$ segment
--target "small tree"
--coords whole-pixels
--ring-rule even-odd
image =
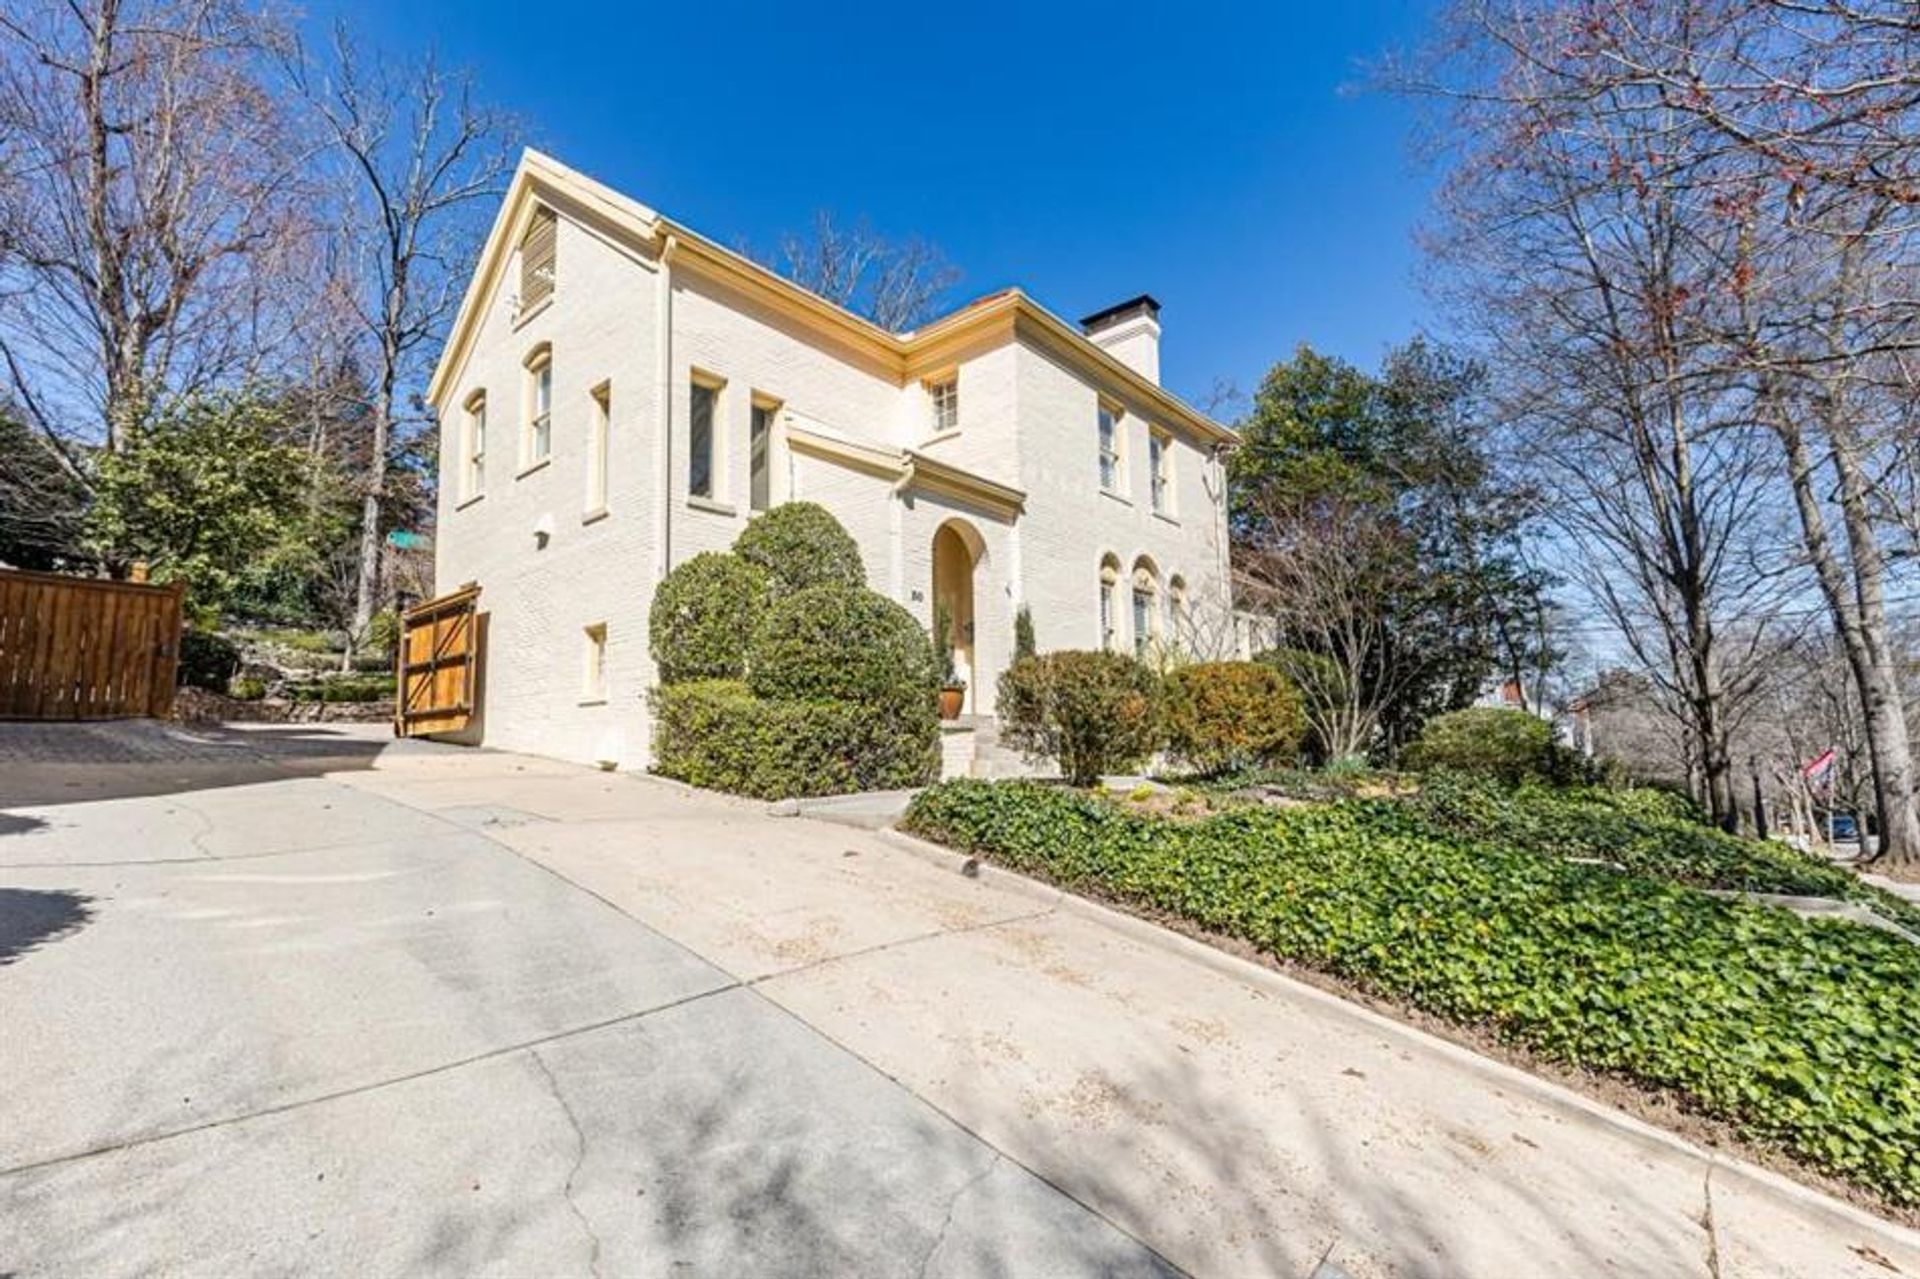
[[[1016,610],[1014,632],[1014,660],[1035,656],[1037,650],[1033,622],[1030,609],[1023,602]]]
[[[220,611],[256,565],[271,561],[274,548],[299,525],[309,464],[301,449],[280,441],[283,425],[272,402],[243,395],[194,397],[126,436],[119,452],[100,456],[95,477],[95,502],[87,517],[88,542],[110,564],[147,560],[157,581],[185,579],[196,611]]]

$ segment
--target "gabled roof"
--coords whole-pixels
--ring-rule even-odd
[[[910,332],[894,334],[745,257],[535,150],[526,149],[486,241],[428,389],[428,400],[441,412],[481,326],[486,300],[493,297],[536,204],[545,204],[627,246],[724,281],[826,339],[867,358],[904,385],[909,379],[935,371],[983,334],[1003,326],[1073,366],[1097,384],[1143,406],[1166,426],[1181,427],[1211,442],[1236,444],[1238,436],[1126,365],[1015,287],[988,294]]]

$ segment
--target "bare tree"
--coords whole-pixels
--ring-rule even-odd
[[[1469,2],[1454,11],[1454,42],[1435,66],[1458,142],[1442,201],[1442,233],[1434,242],[1443,293],[1486,342],[1499,385],[1511,456],[1546,496],[1541,513],[1558,527],[1570,552],[1566,576],[1585,585],[1649,676],[1688,713],[1698,794],[1716,821],[1732,826],[1738,806],[1730,741],[1738,705],[1752,694],[1762,669],[1766,628],[1730,626],[1732,620],[1760,615],[1787,590],[1779,557],[1778,488],[1767,441],[1719,340],[1728,298],[1736,296],[1738,227],[1717,208],[1713,151],[1650,91],[1595,72],[1584,6],[1523,6]]]
[[[876,233],[863,218],[847,228],[836,225],[828,212],[820,211],[808,236],[789,234],[782,239],[780,271],[795,282],[839,305],[858,312],[888,331],[907,331],[935,316],[941,298],[959,281],[960,274],[934,246],[914,237],[895,243]]]
[[[260,10],[232,0],[24,0],[0,10],[0,136],[6,174],[0,178],[0,363],[18,408],[47,436],[74,478],[84,480],[86,449],[115,449],[160,398],[256,371],[284,352],[298,303],[282,282],[301,263],[303,158],[261,73],[263,57],[284,35]]]
[[[470,77],[444,71],[431,54],[412,64],[394,65],[361,56],[343,26],[336,27],[329,64],[318,69],[303,60],[293,63],[294,78],[318,120],[332,159],[333,192],[341,218],[335,252],[337,295],[356,332],[372,388],[360,499],[362,512],[349,636],[365,636],[378,599],[383,513],[398,450],[429,425],[417,393],[462,296],[470,268],[486,230],[484,213],[503,190],[512,171],[516,126],[510,118],[476,100]]]

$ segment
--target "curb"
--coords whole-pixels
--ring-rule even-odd
[[[1763,1194],[1777,1195],[1846,1229],[1870,1231],[1894,1242],[1902,1249],[1920,1253],[1920,1232],[1758,1165],[1695,1144],[1685,1138],[1517,1067],[1482,1055],[1469,1048],[1144,919],[888,827],[875,833],[889,845],[941,867],[958,872],[970,861],[976,862],[974,873],[980,880],[1103,926],[1143,945],[1194,961],[1230,979],[1303,1000],[1427,1052],[1436,1053],[1490,1083],[1562,1111],[1581,1125],[1622,1135],[1656,1151],[1696,1159],[1718,1174],[1736,1177]]]

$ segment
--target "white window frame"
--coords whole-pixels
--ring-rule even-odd
[[[957,372],[949,372],[926,380],[930,434],[942,436],[960,430],[960,402]]]
[[[1118,406],[1102,398],[1098,403],[1096,420],[1099,478],[1102,491],[1118,495],[1124,494],[1126,483],[1123,416]]]
[[[1170,433],[1153,427],[1149,432],[1149,460],[1151,508],[1154,513],[1169,516],[1175,515],[1174,498],[1173,441]]]
[[[1102,558],[1099,571],[1099,650],[1110,652],[1116,650],[1118,638],[1116,596],[1120,570],[1117,559],[1110,555]]]
[[[779,415],[783,403],[771,397],[756,392],[750,399],[747,453],[748,483],[748,509],[757,513],[771,508],[779,501],[776,467],[776,441],[779,431]],[[756,497],[754,490],[755,474],[754,431],[756,419],[764,419],[764,441],[759,461],[764,468],[764,492]]]
[[[541,344],[528,355],[525,362],[525,426],[522,438],[522,472],[547,464],[552,456],[553,351],[550,344]]]
[[[487,394],[483,388],[472,393],[465,402],[461,441],[462,457],[461,474],[462,478],[461,501],[471,501],[484,496],[487,416]]]
[[[725,500],[726,379],[694,368],[687,379],[689,410],[687,428],[687,497],[696,502],[719,503]],[[707,437],[707,484],[705,493],[696,491],[694,484],[694,409],[698,391],[705,391],[711,398]]]
[[[606,513],[608,501],[611,424],[611,380],[600,382],[590,393],[590,413],[584,506],[585,514],[589,518]]]
[[[1143,560],[1136,562],[1130,580],[1130,609],[1129,616],[1133,654],[1136,660],[1145,661],[1152,655],[1162,636],[1160,609],[1161,590],[1157,573],[1150,564]]]

